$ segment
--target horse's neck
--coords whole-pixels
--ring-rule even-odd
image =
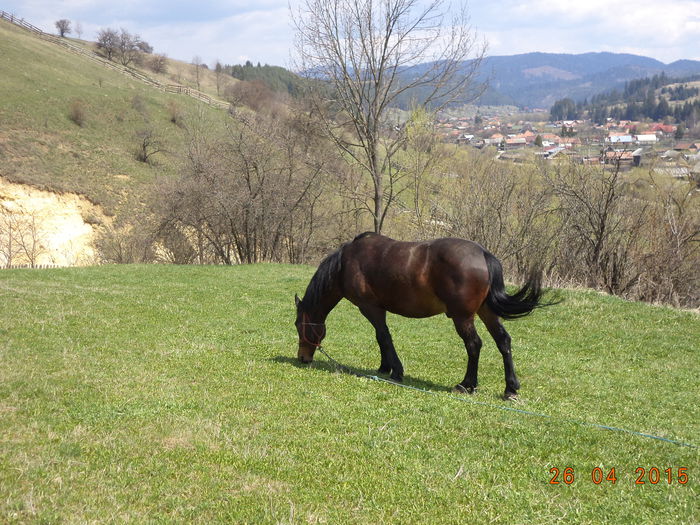
[[[311,305],[308,310],[310,318],[317,322],[324,322],[329,313],[338,303],[342,299],[342,295],[339,289],[336,290],[334,286],[334,289],[317,300],[315,304]]]

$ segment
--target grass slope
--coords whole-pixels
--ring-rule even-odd
[[[185,136],[184,130],[170,122],[169,102],[177,104],[184,114],[200,109],[213,118],[225,118],[225,112],[213,109],[186,96],[167,94],[102,66],[52,43],[43,40],[5,21],[0,21],[0,147],[0,175],[11,180],[60,191],[70,191],[86,195],[112,212],[118,212],[121,206],[131,198],[138,198],[143,186],[158,173],[170,173],[177,170],[177,159],[184,146]],[[137,133],[145,129],[152,129],[167,151],[154,156],[156,167],[136,161]],[[69,119],[71,104],[79,99],[85,110],[85,124],[81,127]]]
[[[566,302],[509,325],[522,386],[520,402],[511,405],[498,399],[504,387],[502,360],[484,329],[479,392],[469,399],[494,406],[457,401],[446,394],[463,377],[466,354],[448,319],[411,320],[392,316],[389,321],[410,385],[438,392],[432,395],[335,372],[321,355],[310,368],[297,364],[292,294],[303,290],[314,269],[307,267],[259,265],[232,267],[127,266],[41,271],[0,271],[0,522],[120,521],[263,523],[693,523],[698,521],[698,450],[632,435],[583,426],[571,421],[606,424],[700,444],[698,404],[700,326],[698,314],[628,302],[590,292],[564,292]],[[329,318],[326,347],[338,361],[372,373],[379,359],[371,328],[354,307],[344,300]],[[635,485],[636,468],[660,468],[662,482]],[[550,485],[551,467],[575,469],[574,483]],[[617,482],[592,483],[591,470],[616,468]],[[552,416],[545,418],[498,409],[512,406]],[[679,467],[687,467],[688,484],[677,483]],[[662,470],[672,467],[673,482],[669,485]]]

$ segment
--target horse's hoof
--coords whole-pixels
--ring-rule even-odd
[[[518,400],[518,396],[517,392],[507,392],[507,390],[504,394],[503,399],[507,401],[516,401]]]
[[[476,387],[466,387],[461,384],[457,384],[452,390],[453,393],[462,394],[472,394],[476,392]]]

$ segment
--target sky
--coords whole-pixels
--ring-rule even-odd
[[[237,64],[249,61],[291,67],[294,33],[289,11],[303,0],[32,0],[5,0],[0,7],[47,31],[55,32],[54,21],[64,18],[81,23],[84,39],[95,40],[97,31],[102,28],[123,28],[138,35],[154,47],[154,51],[189,62],[196,56],[211,65],[217,60],[225,64]],[[667,63],[680,59],[700,60],[700,0],[588,0],[566,1],[538,0],[506,0],[492,1],[474,0],[468,4],[472,27],[488,44],[488,56],[509,55],[530,52],[578,53],[608,51],[648,56]]]

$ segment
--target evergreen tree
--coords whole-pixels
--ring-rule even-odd
[[[686,130],[683,124],[679,124],[677,127],[674,137],[677,141],[683,139]]]
[[[671,114],[671,109],[669,103],[665,97],[660,97],[659,102],[654,111],[653,118],[654,120],[661,121],[669,115]]]

